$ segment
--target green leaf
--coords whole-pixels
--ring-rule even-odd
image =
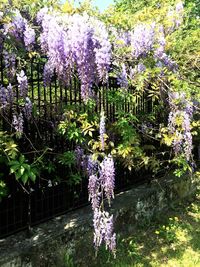
[[[19,165],[22,165],[18,162],[20,161],[15,160],[11,161],[9,163],[10,166],[15,165],[21,166]]]
[[[32,172],[29,173],[30,178],[34,183],[36,179],[36,175]]]
[[[26,183],[27,182],[29,177],[27,172],[25,172],[23,176],[22,174],[21,180],[22,180],[25,185]]]
[[[19,169],[18,171],[15,175],[15,176],[17,180],[21,178],[22,175],[21,174]]]
[[[19,172],[21,175],[21,177],[24,173],[25,169],[22,165],[19,170]]]
[[[14,173],[18,170],[19,166],[20,165],[14,165],[10,167],[10,172],[11,174]]]
[[[23,164],[25,160],[25,159],[24,155],[21,154],[19,158],[20,165],[21,164]]]

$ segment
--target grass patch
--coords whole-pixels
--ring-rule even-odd
[[[117,256],[115,260],[104,248],[101,248],[96,258],[95,253],[91,250],[92,236],[82,239],[78,245],[74,258],[76,263],[69,266],[92,267],[151,267],[149,266],[156,267],[200,267],[200,195],[197,196],[193,203],[188,205],[176,207],[175,209],[164,214],[147,226],[140,227],[136,227],[130,231],[126,231],[118,234],[117,247]],[[127,229],[130,228],[127,224]]]

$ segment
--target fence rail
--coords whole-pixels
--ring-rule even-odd
[[[87,185],[87,180],[83,179],[80,184],[71,186],[67,183],[67,179],[58,184],[49,184],[49,179],[40,180],[33,184],[24,187],[17,182],[13,177],[9,177],[9,196],[3,199],[0,203],[0,238],[7,236],[23,229],[28,229],[32,226],[73,209],[88,204]],[[57,134],[55,130],[56,123],[62,115],[64,107],[74,105],[84,108],[81,98],[80,83],[77,77],[73,77],[68,86],[63,86],[54,75],[49,86],[45,87],[42,75],[43,74],[44,62],[36,61],[33,60],[27,64],[25,69],[28,79],[29,86],[28,95],[34,105],[37,109],[36,113],[32,115],[31,121],[24,120],[24,132],[26,138],[20,139],[19,144],[20,148],[23,153],[29,151],[33,147],[39,150],[47,146],[51,147],[53,151],[62,153],[69,145],[73,148],[73,144],[67,143],[65,139]],[[135,114],[140,112],[147,113],[151,112],[153,104],[151,99],[147,98],[145,93],[136,99],[137,105],[133,105],[124,99],[124,103],[120,106],[116,103],[109,102],[108,92],[115,93],[118,89],[117,80],[111,77],[106,85],[99,85],[98,91],[96,85],[94,87],[96,103],[94,109],[98,114],[103,107],[109,122],[115,121],[117,111],[121,110],[126,112]],[[20,108],[19,95],[16,76],[15,73],[12,83],[15,93],[14,105],[5,112],[1,111],[0,129],[12,132],[12,127],[11,125],[13,113],[17,112]],[[124,189],[137,182],[141,182],[144,177],[143,173],[126,173],[120,166],[116,166],[116,190],[119,191]],[[3,86],[8,86],[8,72],[1,57],[0,62],[0,81]],[[134,94],[134,87],[128,89],[129,94]],[[61,168],[58,175],[64,176]],[[54,158],[50,156],[50,160]]]

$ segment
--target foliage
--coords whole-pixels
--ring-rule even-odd
[[[199,122],[199,63],[200,49],[198,43],[200,36],[198,10],[198,2],[193,0],[184,3],[180,1],[148,0],[136,1],[116,0],[115,5],[102,14],[92,7],[90,1],[84,1],[77,9],[69,0],[62,5],[57,1],[26,1],[14,1],[3,1],[0,5],[2,12],[0,18],[3,26],[0,30],[0,49],[5,70],[4,74],[5,78],[0,86],[0,110],[2,117],[8,124],[8,133],[0,132],[0,153],[1,157],[0,186],[0,198],[7,193],[7,177],[11,176],[25,188],[33,184],[37,177],[41,184],[48,186],[61,181],[68,183],[70,187],[79,185],[84,178],[89,178],[89,194],[94,213],[95,239],[96,248],[104,240],[108,248],[115,252],[115,239],[113,233],[113,219],[104,209],[104,197],[109,203],[113,196],[115,167],[123,166],[123,172],[132,175],[137,170],[156,178],[172,169],[179,178],[186,173],[191,174],[195,168],[194,145],[198,144]],[[56,78],[61,89],[80,82],[80,91],[81,105],[71,103],[64,109],[60,108],[59,112],[51,122],[55,139],[64,138],[68,147],[65,151],[57,151],[44,145],[39,151],[29,138],[25,130],[29,123],[37,125],[37,121],[44,115],[34,104],[35,99],[31,99],[29,77],[32,70],[27,62],[34,60],[44,63],[42,78],[44,91],[50,90],[50,99],[52,94],[51,81]],[[174,241],[175,221],[159,231],[167,233],[165,238]],[[108,83],[108,77],[118,82],[116,90],[105,89],[104,85]],[[113,114],[108,114],[105,101],[113,108]],[[95,104],[98,93],[105,98]],[[28,144],[28,152],[23,146],[23,142]],[[48,100],[44,98],[44,104],[48,107]],[[32,85],[32,92],[38,89]],[[12,112],[12,118],[8,115]],[[40,138],[39,129],[37,134]]]
[[[25,185],[29,179],[35,182],[36,178],[36,170],[33,168],[30,167],[32,166],[28,164],[25,159],[24,155],[20,155],[20,156],[18,160],[13,160],[9,161],[10,171],[11,174],[14,173],[16,178],[16,180],[22,180],[22,181]]]

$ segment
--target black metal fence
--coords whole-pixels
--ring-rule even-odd
[[[0,238],[4,237],[23,229],[28,229],[32,226],[66,212],[79,207],[88,203],[87,186],[87,179],[83,179],[79,185],[70,185],[66,180],[59,183],[51,183],[51,178],[47,172],[44,180],[39,180],[34,184],[30,184],[26,186],[21,185],[12,177],[8,177],[9,195],[0,202]],[[64,152],[69,145],[63,137],[59,136],[55,130],[57,121],[61,118],[63,112],[63,108],[70,105],[76,105],[84,109],[84,105],[81,99],[80,83],[76,77],[71,80],[68,86],[63,86],[54,75],[50,84],[48,87],[44,86],[43,80],[43,76],[44,61],[33,60],[24,67],[28,77],[29,85],[28,95],[34,105],[35,110],[30,121],[24,120],[24,134],[26,138],[19,139],[20,149],[23,153],[34,149],[41,150],[45,147],[51,147],[54,152]],[[122,110],[126,112],[135,114],[139,112],[148,113],[152,110],[152,100],[146,97],[145,93],[136,99],[136,104],[134,105],[125,98],[122,104],[115,103],[109,100],[109,92],[116,92],[119,87],[115,78],[110,79],[106,85],[100,85],[100,88],[94,87],[96,103],[94,109],[98,113],[103,108],[109,121],[114,122],[117,110]],[[116,191],[122,190],[137,182],[141,181],[144,177],[143,173],[126,173],[120,166],[116,166]],[[15,74],[12,84],[15,91],[15,100],[13,106],[10,110],[1,111],[1,126],[2,130],[13,131],[11,124],[13,112],[18,111],[20,107],[17,83]],[[6,86],[8,83],[8,73],[1,58],[0,71],[0,80],[2,85]],[[134,91],[134,87],[127,90],[131,95]],[[65,170],[59,169],[61,177]],[[74,144],[69,144],[72,148]]]

